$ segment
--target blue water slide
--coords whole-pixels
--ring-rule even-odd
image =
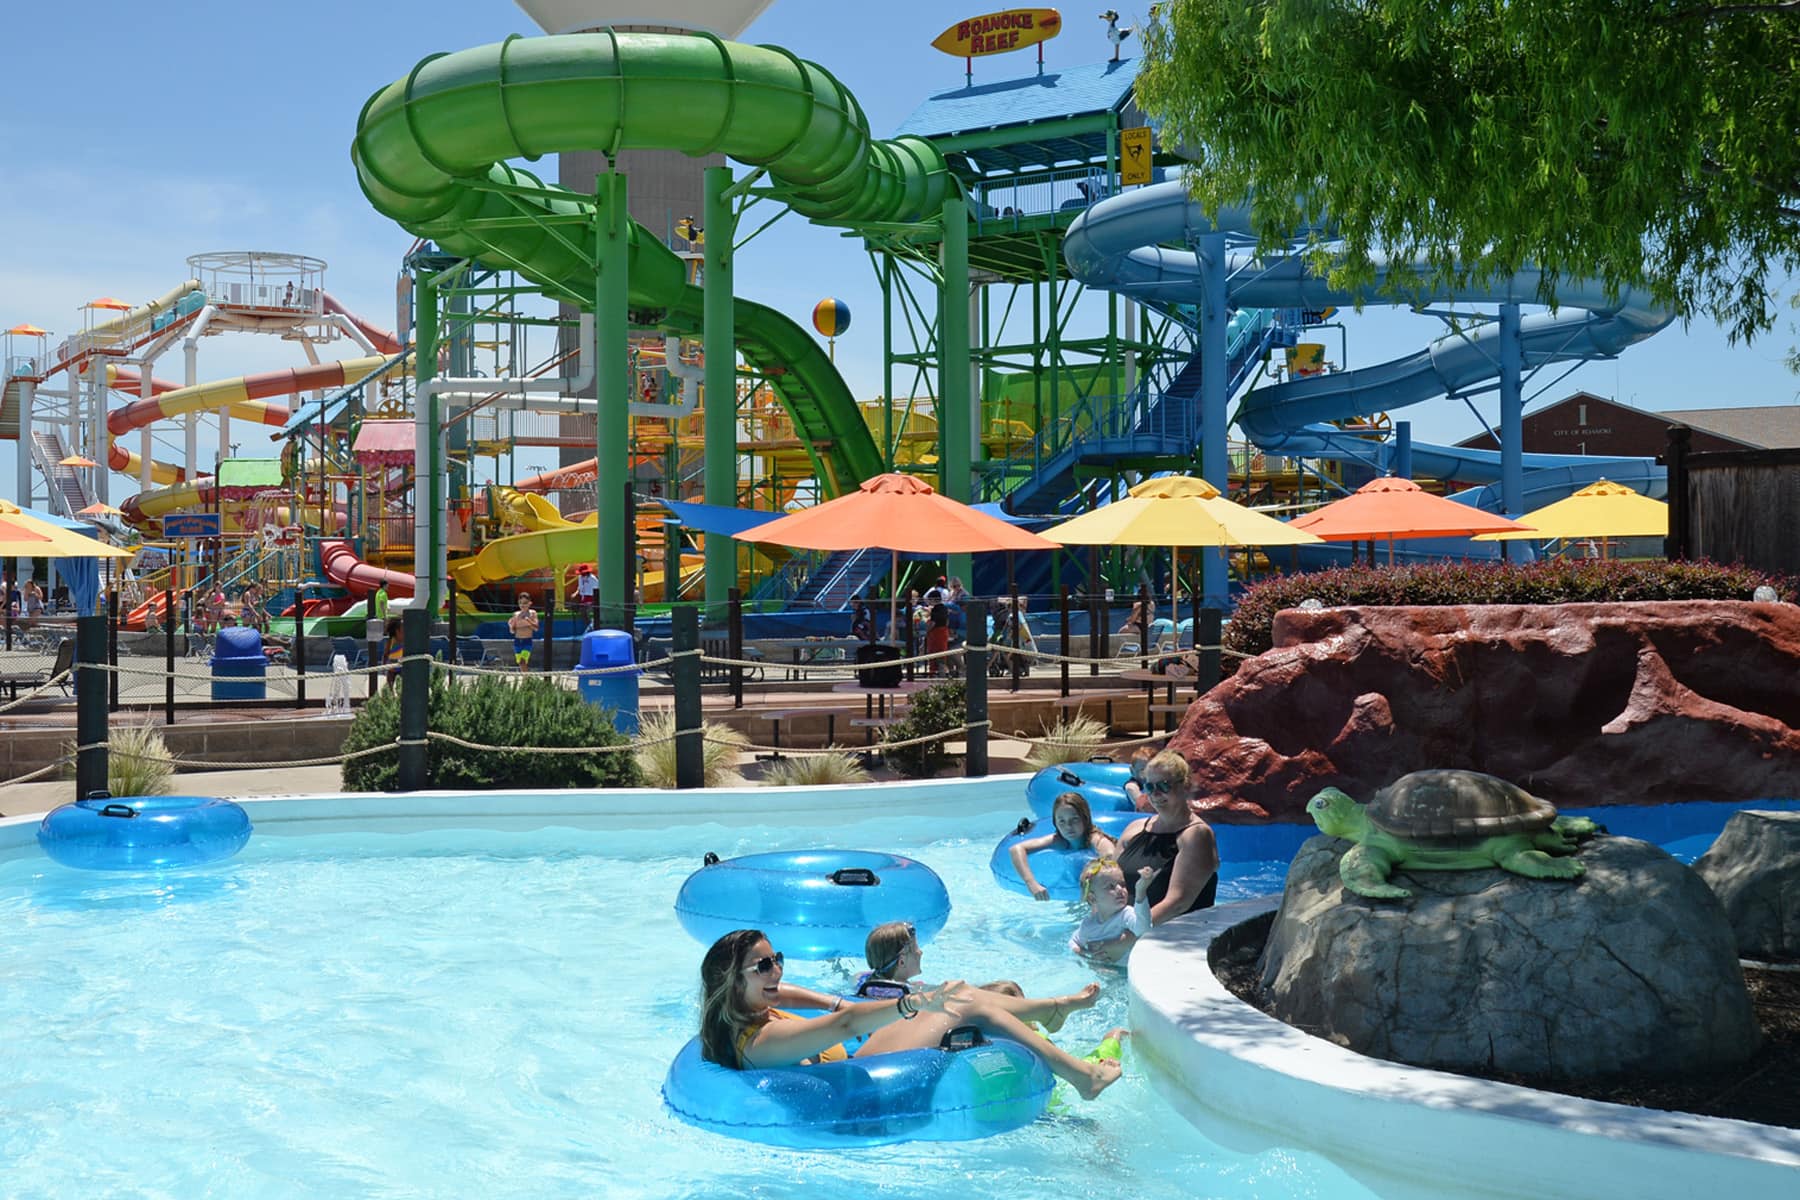
[[[1415,354],[1367,368],[1288,381],[1251,390],[1234,418],[1249,439],[1266,451],[1297,457],[1372,458],[1371,439],[1327,423],[1401,408],[1440,396],[1464,394],[1499,376],[1496,324],[1481,324],[1442,336]],[[1247,208],[1225,208],[1215,224],[1175,181],[1103,200],[1075,219],[1064,237],[1064,256],[1074,276],[1087,285],[1125,293],[1136,299],[1193,304],[1202,294],[1198,255],[1185,248],[1197,236],[1218,231],[1248,235],[1252,227]],[[1673,315],[1654,306],[1644,292],[1625,289],[1610,299],[1597,281],[1559,280],[1559,311],[1522,320],[1523,367],[1610,358],[1668,325]],[[1368,292],[1335,289],[1297,256],[1266,257],[1240,251],[1229,256],[1229,301],[1239,308],[1321,307],[1396,301],[1378,293],[1390,269],[1380,261]],[[1527,488],[1542,503],[1559,497],[1544,489],[1589,476],[1609,478],[1659,495],[1664,488],[1662,471],[1647,459],[1525,454],[1526,472],[1564,471]],[[1412,449],[1413,469],[1420,474],[1485,483],[1499,479],[1499,452],[1415,443]],[[1538,304],[1539,271],[1529,269],[1497,282],[1449,295],[1413,295],[1405,300]]]

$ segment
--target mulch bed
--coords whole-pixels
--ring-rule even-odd
[[[1620,1104],[1736,1119],[1800,1129],[1800,970],[1745,967],[1746,982],[1765,1041],[1758,1053],[1743,1063],[1722,1070],[1669,1077],[1615,1076],[1592,1080],[1539,1079],[1501,1073],[1485,1074],[1481,1077],[1541,1090]],[[1223,984],[1242,1001],[1264,1010],[1256,967],[1264,939],[1260,936],[1215,954],[1215,972]]]

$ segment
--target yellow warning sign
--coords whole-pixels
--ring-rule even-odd
[[[1152,130],[1147,126],[1122,129],[1119,133],[1119,145],[1121,184],[1126,186],[1150,183],[1152,178]]]

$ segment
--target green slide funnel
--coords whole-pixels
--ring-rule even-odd
[[[609,32],[520,39],[429,58],[372,97],[363,108],[352,150],[360,184],[374,207],[410,232],[494,268],[515,270],[560,300],[591,310],[594,303],[593,267],[584,250],[586,226],[567,219],[592,215],[593,201],[580,193],[546,185],[508,161],[582,150],[671,149],[698,156],[720,153],[766,170],[770,187],[792,209],[818,223],[850,228],[936,221],[955,184],[937,148],[917,138],[876,141],[856,100],[827,70],[775,47],[751,47],[712,36]],[[735,319],[740,353],[771,382],[813,455],[828,494],[838,494],[883,469],[883,460],[846,384],[812,337],[793,321],[768,307],[738,300]],[[633,226],[629,273],[632,305],[662,310],[662,324],[689,335],[700,331],[703,293],[687,282],[684,262],[649,233]]]

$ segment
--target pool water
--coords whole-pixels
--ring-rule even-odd
[[[918,1143],[834,1153],[778,1150],[708,1134],[674,1120],[658,1094],[666,1066],[694,1029],[700,947],[681,931],[671,908],[679,885],[708,849],[725,856],[821,844],[803,828],[732,829],[706,824],[666,832],[462,832],[256,837],[236,860],[200,872],[162,877],[89,875],[34,859],[0,862],[0,1021],[0,1150],[10,1195],[162,1197],[500,1195],[607,1197],[1040,1195],[1065,1200],[1083,1196],[1362,1197],[1372,1194],[1327,1160],[1296,1150],[1242,1155],[1212,1145],[1161,1100],[1128,1051],[1125,1078],[1092,1105],[1075,1101],[1028,1128],[976,1143]],[[942,875],[956,905],[946,930],[924,950],[927,977],[1017,978],[1036,994],[1064,993],[1101,977],[1102,1003],[1070,1019],[1058,1041],[1081,1054],[1127,1017],[1123,973],[1078,962],[1064,947],[1077,913],[1000,890],[988,875],[987,856],[1011,822],[987,815],[945,838],[941,822],[889,817],[832,829],[828,844],[890,850],[921,858]],[[1235,865],[1222,882],[1221,899],[1279,888],[1283,862]],[[850,979],[858,963],[795,963],[794,978],[827,986]]]

